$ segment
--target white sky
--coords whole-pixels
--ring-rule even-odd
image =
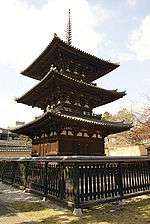
[[[37,1],[33,0],[6,0],[0,2],[0,25],[1,29],[0,40],[0,73],[1,77],[0,86],[0,98],[1,102],[0,111],[0,127],[12,126],[16,120],[27,121],[31,120],[41,112],[37,109],[32,109],[30,107],[15,103],[14,97],[18,97],[33,86],[37,82],[29,78],[19,75],[20,71],[30,64],[36,58],[52,39],[54,32],[64,39],[68,13],[68,9],[71,8],[73,33],[73,45],[98,56],[105,59],[110,59],[115,62],[119,60],[121,64],[120,68],[97,81],[98,85],[108,89],[127,90],[127,96],[120,100],[95,110],[99,113],[107,110],[114,113],[125,106],[130,109],[135,110],[139,110],[145,104],[145,95],[149,95],[150,79],[149,71],[150,61],[150,8],[150,2],[145,0],[141,1],[137,0],[104,0],[75,0],[41,0]]]

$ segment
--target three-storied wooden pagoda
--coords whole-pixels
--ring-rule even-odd
[[[107,90],[96,86],[96,84],[92,82],[119,67],[119,65],[98,58],[76,48],[71,45],[71,38],[69,35],[67,43],[63,41],[55,34],[53,39],[47,47],[33,63],[22,72],[23,75],[39,80],[39,83],[22,96],[16,99],[17,102],[40,108],[44,111],[43,115],[31,122],[21,127],[14,130],[15,132],[29,136],[32,140],[32,156],[59,155],[105,155],[104,146],[104,139],[107,135],[128,130],[132,126],[129,124],[125,124],[122,122],[111,122],[103,120],[100,116],[94,116],[92,112],[93,108],[112,102],[124,96],[126,92],[119,92],[116,90]]]

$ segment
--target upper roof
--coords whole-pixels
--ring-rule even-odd
[[[89,82],[93,81],[117,68],[119,64],[112,63],[108,61],[99,58],[85,52],[71,45],[69,45],[58,37],[57,35],[54,35],[54,37],[47,47],[45,49],[34,62],[30,65],[23,71],[20,73],[22,74],[29,77],[39,80],[40,80],[46,75],[50,68],[52,64],[57,65],[61,67],[65,64],[75,65],[76,69],[78,67],[80,71],[82,67],[83,68],[84,72],[84,74]]]
[[[98,106],[106,104],[116,100],[124,96],[126,92],[119,92],[116,90],[107,90],[93,85],[80,80],[78,80],[68,76],[67,72],[59,71],[55,68],[52,67],[44,78],[36,85],[21,97],[16,99],[17,102],[20,103],[26,104],[30,106],[36,106],[42,109],[45,109],[46,103],[46,97],[49,96],[49,100],[54,93],[56,89],[56,86],[61,86],[61,88],[69,89],[68,90],[68,95],[70,95],[72,90],[76,90],[79,96],[82,95],[87,95],[91,97],[92,98],[91,103],[92,108],[98,107]],[[54,88],[54,84],[55,82],[55,86]]]

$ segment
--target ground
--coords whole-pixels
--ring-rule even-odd
[[[40,197],[24,192],[3,184],[0,184],[0,206],[0,224],[12,223],[13,224],[25,224],[29,223],[38,224],[127,224],[146,224],[150,223],[150,195],[141,196],[129,200],[125,200],[122,205],[114,203],[93,207],[90,209],[83,210],[83,214],[82,217],[77,217],[72,214],[72,210],[63,207],[50,201],[43,202]],[[10,218],[14,218],[18,216],[18,221],[11,221],[11,219],[6,221],[6,217]]]

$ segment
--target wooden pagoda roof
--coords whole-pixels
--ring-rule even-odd
[[[85,95],[88,94],[88,96],[92,96],[92,100],[93,108],[102,105],[109,103],[118,99],[122,97],[127,94],[124,92],[119,92],[116,90],[107,90],[82,81],[73,78],[69,76],[68,76],[67,72],[59,71],[55,68],[51,69],[50,70],[47,74],[40,82],[27,92],[19,98],[16,99],[17,102],[20,103],[26,104],[30,106],[35,106],[44,109],[43,106],[43,99],[45,100],[47,96],[50,96],[50,88],[54,89],[55,92],[54,83],[58,86],[60,85],[64,88],[68,89],[68,95],[70,95],[70,91],[74,89],[80,93]]]
[[[85,52],[77,48],[67,44],[66,42],[62,40],[56,35],[55,34],[52,40],[46,48],[33,63],[28,66],[25,70],[20,73],[24,75],[32,78],[38,80],[40,80],[46,75],[50,68],[52,64],[56,65],[56,62],[60,63],[61,68],[65,62],[70,64],[73,63],[80,67],[84,68],[85,71],[86,69],[85,75],[88,81],[91,82],[97,79],[110,72],[120,66],[119,65],[119,64],[112,63],[108,61],[104,60],[92,55]]]
[[[27,124],[13,130],[13,132],[20,134],[32,136],[34,132],[36,135],[38,130],[42,131],[40,132],[43,133],[47,133],[50,129],[50,127],[56,127],[56,129],[60,127],[61,125],[61,128],[65,128],[72,127],[75,131],[76,127],[78,130],[79,128],[86,129],[92,131],[100,131],[106,136],[110,134],[118,133],[124,131],[128,130],[133,126],[130,124],[126,124],[123,122],[111,122],[104,120],[99,119],[92,117],[85,117],[73,116],[65,114],[59,113],[61,112],[56,112],[53,110],[49,110],[41,116],[33,121]]]

